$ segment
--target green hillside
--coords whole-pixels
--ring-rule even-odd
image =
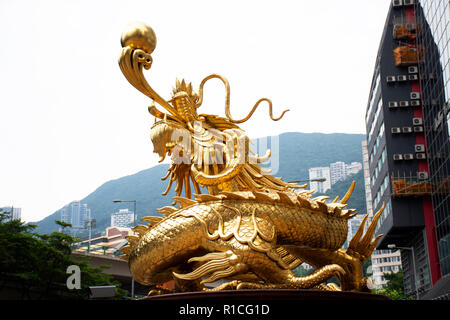
[[[308,168],[314,167],[329,166],[330,163],[341,161],[346,163],[357,162],[362,162],[362,155],[361,142],[365,139],[365,135],[359,134],[348,134],[336,133],[332,134],[314,133],[304,133],[290,132],[279,135],[279,141],[280,167],[278,173],[273,175],[280,176],[286,181],[297,180],[304,180],[309,178]]]
[[[332,162],[341,161],[348,163],[355,161],[362,162],[361,142],[365,136],[361,134],[333,134],[311,133],[294,133],[290,132],[279,135],[279,170],[274,175],[288,181],[308,179],[308,167],[327,166]],[[113,199],[137,200],[137,217],[139,221],[143,216],[152,215],[158,215],[155,209],[171,204],[171,198],[175,195],[172,188],[171,192],[165,197],[160,194],[166,189],[167,181],[161,181],[161,177],[165,175],[168,165],[162,164],[139,172],[135,174],[106,182],[93,192],[80,201],[86,203],[91,210],[91,216],[97,220],[97,229],[93,232],[100,232],[110,225],[110,215],[122,208],[133,210],[132,203],[113,203]],[[349,207],[357,208],[360,213],[365,213],[364,187],[361,170],[360,175],[356,175],[357,183],[354,194],[349,203]],[[38,226],[37,233],[49,233],[55,230],[54,219],[61,219],[58,211],[36,223]],[[333,186],[330,197],[337,195],[343,197],[353,179],[350,178]],[[264,151],[258,150],[259,155]],[[257,143],[258,139],[253,139]]]

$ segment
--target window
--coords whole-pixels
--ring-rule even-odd
[[[380,74],[378,73],[375,84],[374,89],[372,90],[369,104],[368,109],[366,115],[366,125],[367,127],[369,117],[372,111],[372,109],[374,105],[374,100],[378,90],[380,83]],[[374,122],[373,120],[372,124]]]

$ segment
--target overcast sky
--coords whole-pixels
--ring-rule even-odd
[[[275,117],[288,107],[291,111],[279,122],[269,121],[267,105],[261,105],[250,121],[241,126],[253,138],[286,132],[365,133],[364,116],[377,51],[390,0],[202,1],[38,1],[0,0],[0,29],[2,33],[0,56],[0,206],[21,207],[23,221],[37,221],[59,209],[70,201],[84,198],[103,183],[154,166],[158,162],[148,135],[153,120],[147,110],[150,100],[130,85],[122,74],[117,62],[121,50],[120,37],[125,26],[134,21],[141,21],[151,26],[158,37],[152,69],[145,73],[149,82],[158,93],[168,99],[176,78],[185,78],[197,88],[203,77],[217,72],[229,80],[231,88],[231,113],[234,118],[243,118],[259,98],[267,97],[273,100]],[[210,80],[205,87],[205,99],[200,112],[224,115],[224,90],[220,80]]]

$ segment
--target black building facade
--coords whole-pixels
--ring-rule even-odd
[[[385,24],[375,66],[366,113],[366,126],[373,205],[374,212],[378,210],[383,202],[387,205],[377,225],[377,234],[383,234],[377,249],[387,249],[393,245],[401,249],[405,291],[409,295],[425,295],[443,275],[449,272],[447,267],[449,252],[445,244],[449,236],[448,219],[449,215],[448,190],[449,137],[447,121],[446,104],[448,100],[448,94],[445,90],[446,77],[443,72],[442,52],[436,44],[420,2],[412,0],[393,0]],[[436,117],[441,120],[439,130],[435,130]],[[443,36],[448,42],[449,32]],[[442,1],[448,5],[448,1]]]
[[[450,97],[450,65],[449,61],[450,53],[450,6],[449,1],[438,1],[424,0],[416,5],[416,18],[418,25],[423,25],[422,32],[417,35],[417,45],[425,49],[424,56],[419,65],[419,72],[422,76],[421,81],[422,98],[424,106],[424,117],[429,158],[431,195],[432,199],[439,256],[439,260],[442,276],[450,274],[450,182],[449,178],[450,168],[450,159],[449,128],[448,124]]]

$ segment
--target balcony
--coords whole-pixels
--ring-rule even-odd
[[[450,191],[450,179],[448,178],[442,179],[436,182],[432,182],[428,179],[428,175],[424,172],[422,172],[415,176],[411,175],[407,176],[405,175],[401,176],[399,175],[395,176],[394,174],[391,175],[392,187],[393,185],[391,197],[399,197],[422,196],[430,195],[433,193],[437,193],[448,194]]]
[[[411,65],[416,64],[419,62],[419,58],[424,56],[420,53],[423,52],[423,48],[417,48],[409,46],[400,46],[393,50],[393,54],[395,62],[395,66],[407,66]]]
[[[391,179],[393,188],[393,192],[392,196],[395,197],[416,196],[431,195],[431,186],[429,181],[416,178],[418,177],[398,177],[392,176]]]
[[[415,24],[396,24],[398,25],[394,25],[393,32],[393,38],[396,40],[415,40],[416,38],[416,31]]]

